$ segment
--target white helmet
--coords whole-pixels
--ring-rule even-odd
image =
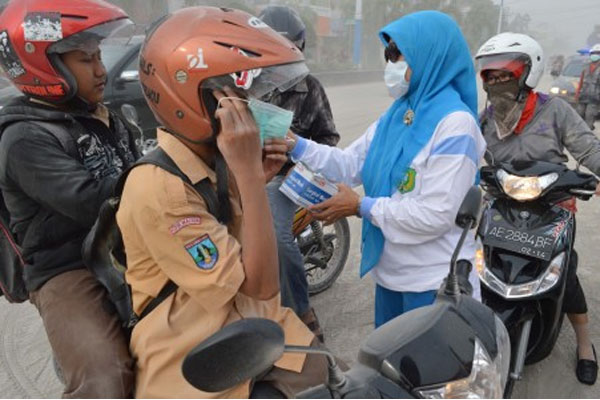
[[[544,62],[543,51],[539,43],[532,38],[526,35],[516,33],[506,32],[497,35],[491,38],[481,46],[475,57],[479,69],[482,73],[487,70],[498,69],[503,69],[515,73],[519,80],[521,88],[525,85],[532,89],[536,87],[540,80],[544,69]]]
[[[596,53],[600,53],[600,44],[596,44],[590,49],[589,53],[591,54]]]

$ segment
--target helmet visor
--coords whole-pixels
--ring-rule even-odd
[[[476,65],[481,74],[482,78],[485,79],[488,71],[495,70],[507,71],[513,74],[515,78],[520,78],[526,67],[531,67],[531,60],[525,53],[504,53],[503,54],[499,54],[480,57],[476,59]]]
[[[295,63],[279,65],[237,72],[207,79],[201,86],[201,90],[221,90],[225,87],[229,87],[241,91],[248,97],[261,98],[272,93],[276,90],[283,92],[289,89],[295,85],[308,75],[309,69],[303,61]]]
[[[92,54],[97,51],[100,43],[114,42],[122,45],[127,43],[133,37],[136,30],[135,24],[128,18],[121,19],[98,25],[70,36],[54,43],[48,48],[48,53],[63,54],[71,51],[78,50],[82,51],[88,54]]]

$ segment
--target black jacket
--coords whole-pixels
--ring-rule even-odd
[[[340,136],[335,126],[329,101],[322,85],[315,76],[309,75],[293,87],[281,93],[276,93],[269,101],[273,104],[287,110],[293,111],[294,113],[291,129],[294,133],[300,136],[314,141],[318,143],[334,146],[339,142]],[[294,165],[289,161],[278,174],[283,175]]]
[[[118,118],[110,113],[110,129],[101,121],[86,112],[69,112],[30,101],[20,96],[0,111],[0,185],[6,206],[10,214],[10,226],[22,248],[27,265],[24,276],[28,290],[35,290],[52,277],[70,270],[82,268],[81,245],[85,236],[94,223],[101,205],[112,193],[114,184],[121,173],[139,157],[132,135]],[[71,149],[65,149],[52,133],[35,124],[33,120],[53,123],[62,126],[73,138]]]

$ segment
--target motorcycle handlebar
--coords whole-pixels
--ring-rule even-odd
[[[571,189],[570,188],[569,193],[574,195],[579,198],[586,200],[595,195],[595,190],[575,189]]]

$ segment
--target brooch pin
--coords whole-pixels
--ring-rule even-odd
[[[404,115],[403,120],[403,121],[405,124],[406,125],[411,125],[414,119],[415,114],[413,110],[409,109],[408,109]]]

